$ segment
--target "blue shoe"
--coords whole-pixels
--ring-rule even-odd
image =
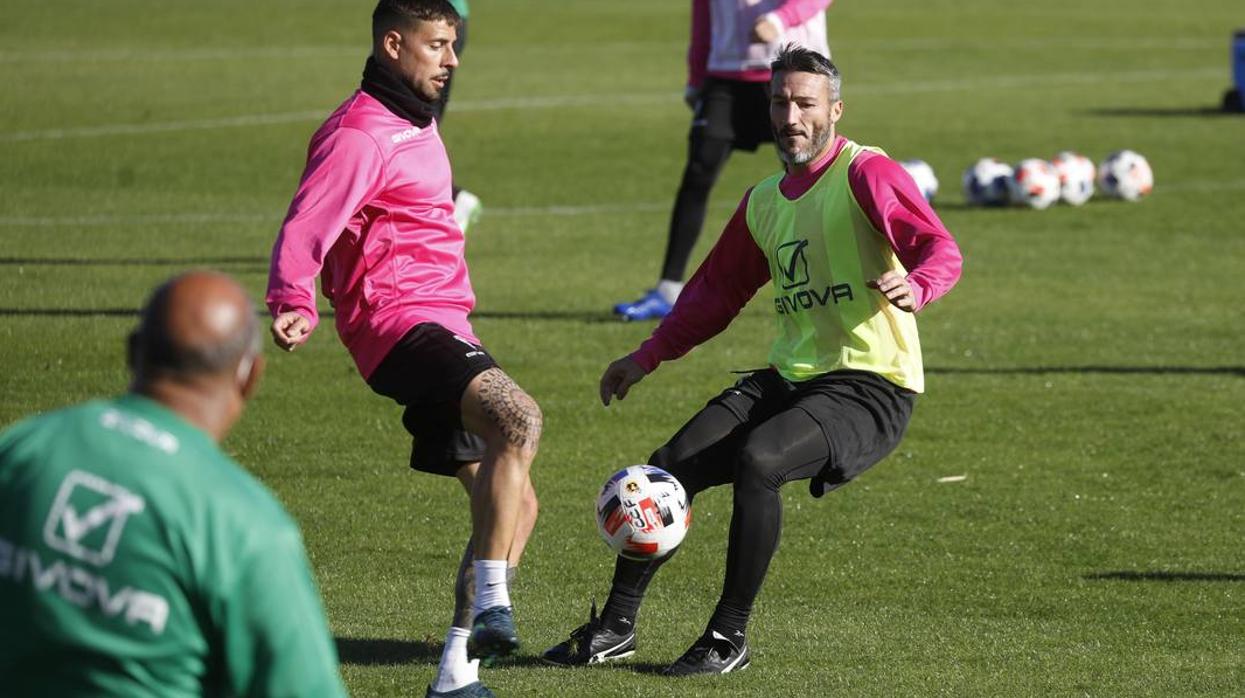
[[[520,645],[514,624],[511,607],[495,606],[484,610],[476,616],[467,644],[468,659],[480,659],[483,666],[489,667],[498,659],[506,657],[514,653]]]
[[[430,684],[427,688],[425,698],[495,698],[495,694],[480,681],[475,682],[450,691],[435,691]]]
[[[638,300],[628,303],[621,303],[614,306],[614,313],[625,321],[651,320],[665,318],[671,311],[673,306],[665,300],[663,296],[655,289],[650,289]]]

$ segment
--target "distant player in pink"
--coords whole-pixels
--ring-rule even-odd
[[[542,416],[536,403],[503,372],[475,336],[468,318],[475,301],[464,257],[464,234],[454,219],[450,164],[432,114],[457,58],[452,47],[460,18],[446,0],[381,0],[373,13],[373,52],[364,69],[362,84],[312,136],[304,173],[274,247],[266,301],[274,317],[271,330],[277,345],[290,352],[305,342],[317,325],[315,279],[334,308],[337,331],[371,389],[404,405],[403,423],[414,438],[410,464],[416,470],[458,477],[470,497],[474,530],[457,579],[455,615],[436,680],[428,689],[428,696],[492,696],[478,679],[476,657],[487,663],[518,648],[507,584],[535,524],[537,504],[528,473],[541,436]]]
[[[829,58],[825,13],[832,0],[691,0],[691,37],[687,57],[689,67],[684,99],[693,112],[688,138],[687,159],[670,218],[666,250],[657,284],[634,301],[615,304],[614,313],[627,322],[665,318],[681,292],[687,265],[702,228],[712,187],[734,150],[755,151],[760,144],[774,141],[765,113],[768,101],[766,89],[771,77],[770,63],[781,45],[792,42]]]

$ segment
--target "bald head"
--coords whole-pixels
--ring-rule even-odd
[[[195,378],[232,377],[249,370],[249,362],[259,350],[259,328],[251,303],[244,290],[230,277],[216,272],[198,271],[175,277],[156,289],[143,309],[139,326],[131,336],[130,361],[137,383],[144,384],[157,379],[190,380]],[[247,369],[239,369],[244,362]]]

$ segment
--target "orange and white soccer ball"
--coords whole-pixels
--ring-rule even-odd
[[[1060,198],[1065,202],[1074,206],[1082,205],[1091,198],[1094,192],[1094,184],[1096,177],[1096,169],[1093,162],[1089,158],[1072,151],[1062,151],[1051,162],[1058,176],[1060,183]]]
[[[684,539],[691,522],[690,502],[684,489],[675,477],[661,468],[649,465],[635,465],[620,470],[608,479],[597,498],[596,519],[599,531],[606,542],[618,555],[635,560],[653,560],[664,556],[674,550]]]
[[[1140,154],[1130,150],[1121,150],[1110,155],[1099,165],[1098,184],[1107,195],[1129,201],[1136,201],[1148,195],[1152,190],[1154,183],[1153,173],[1147,160]]]
[[[1010,198],[1012,203],[1024,205],[1036,209],[1045,209],[1060,198],[1060,181],[1053,165],[1045,160],[1034,158],[1028,158],[1015,165],[1013,175],[1009,181]]]

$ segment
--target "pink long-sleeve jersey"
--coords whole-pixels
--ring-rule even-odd
[[[757,291],[771,279],[769,263],[749,230],[746,217],[749,189],[712,250],[684,288],[672,311],[631,356],[647,373],[652,371],[662,362],[677,358],[723,331]],[[902,167],[890,158],[873,152],[863,152],[850,163],[848,177],[852,193],[876,231],[885,236],[908,273],[907,280],[912,289],[917,310],[945,294],[959,279],[963,259],[956,243]],[[794,200],[809,190],[831,165],[847,141],[839,135],[831,149],[802,175],[786,175],[778,187],[785,197]]]
[[[432,321],[475,343],[468,315],[476,303],[464,257],[464,235],[453,218],[450,163],[434,121],[424,128],[417,128],[362,91],[355,92],[326,121],[311,138],[306,167],[273,249],[266,301],[273,315],[296,310],[316,325],[315,278],[320,276],[322,292],[333,305],[337,331],[366,379],[401,338],[415,325]]]
[[[833,0],[692,0],[691,39],[688,52],[688,87],[699,88],[707,75],[726,79],[750,82],[767,82],[770,78],[769,65],[780,47],[789,42],[794,42],[829,57],[824,12]],[[770,44],[754,43],[751,38],[753,25],[761,17],[767,18],[781,29],[779,38]]]

